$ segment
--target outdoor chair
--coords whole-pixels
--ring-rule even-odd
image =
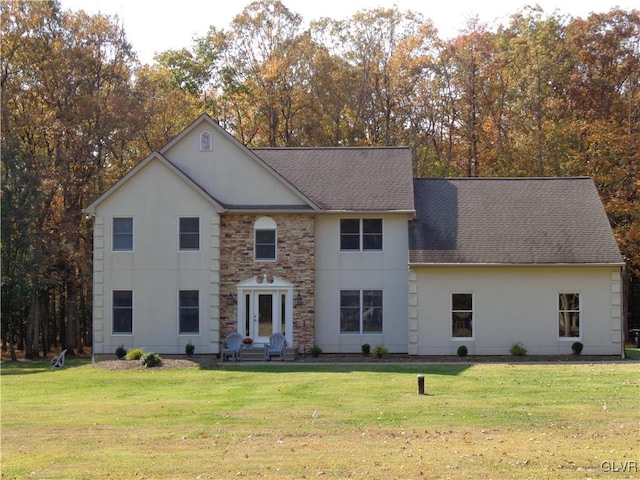
[[[67,348],[60,353],[60,355],[56,356],[51,359],[51,369],[58,367],[59,368],[63,368],[65,364],[65,355],[67,351]]]
[[[243,346],[243,336],[237,332],[233,332],[227,336],[226,341],[221,351],[221,363],[224,363],[226,357],[230,357],[234,361],[241,361],[241,350]]]
[[[285,357],[285,351],[286,341],[285,336],[281,333],[273,333],[269,339],[269,344],[264,345],[264,358],[266,361],[270,361],[272,356],[279,355],[281,361],[284,361]]]

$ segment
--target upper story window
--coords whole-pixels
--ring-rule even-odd
[[[580,336],[580,293],[559,293],[558,306],[559,338],[570,338],[574,339]]]
[[[261,217],[254,223],[254,250],[255,260],[260,261],[275,261],[277,253],[277,226],[274,220],[268,217]]]
[[[199,244],[200,230],[198,217],[181,217],[179,220],[179,250],[184,251],[196,251],[200,248]]]
[[[133,218],[113,218],[113,234],[112,245],[113,251],[133,251]]]
[[[210,132],[208,131],[204,131],[200,134],[199,143],[199,150],[202,151],[211,151],[212,149],[212,137]]]
[[[340,219],[340,251],[381,251],[383,246],[382,219]]]

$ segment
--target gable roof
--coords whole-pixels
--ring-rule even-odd
[[[258,165],[264,169],[266,174],[270,175],[292,192],[305,204],[301,206],[279,205],[272,206],[246,205],[239,205],[225,204],[224,206],[229,210],[246,210],[265,209],[288,210],[319,210],[320,208],[301,192],[299,188],[284,178],[267,163],[257,156],[230,133],[222,127],[207,114],[202,114],[181,132],[163,147],[161,148],[160,153],[164,155],[168,154],[173,147],[179,143],[193,131],[204,123],[214,130],[236,148],[242,151]]]
[[[255,154],[297,188],[307,197],[326,211],[395,212],[414,212],[411,153],[409,147],[328,147],[326,148],[257,148],[252,150]]]
[[[411,224],[409,234],[409,264],[613,264],[622,264],[622,258],[593,180],[589,178],[514,178],[506,179],[484,178],[462,178],[458,179],[414,179],[416,218]]]
[[[123,177],[87,207],[83,211],[84,213],[95,214],[97,206],[109,197],[147,165],[151,162],[155,160],[160,162],[176,174],[179,178],[190,186],[209,202],[213,205],[214,211],[219,213],[225,210],[221,203],[219,202],[173,164],[158,152],[153,152],[131,170]]]

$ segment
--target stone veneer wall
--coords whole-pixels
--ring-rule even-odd
[[[314,237],[315,219],[313,215],[295,214],[276,214],[272,215],[254,214],[228,214],[221,217],[220,232],[220,340],[223,341],[229,333],[237,330],[237,305],[227,305],[226,296],[230,293],[236,294],[236,285],[255,276],[265,274],[279,277],[294,285],[293,339],[295,348],[300,350],[304,342],[308,350],[315,342],[315,323],[315,244]],[[257,219],[266,215],[277,223],[277,260],[273,262],[255,262],[254,257],[254,225]],[[295,298],[299,292],[302,296],[302,305],[295,306]],[[306,325],[306,342],[303,341],[303,325]]]

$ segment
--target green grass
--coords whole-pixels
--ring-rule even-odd
[[[640,381],[636,363],[429,365],[258,365],[242,364],[206,369],[107,371],[88,364],[86,360],[69,360],[63,370],[51,370],[47,362],[2,363],[2,478],[59,479],[142,478],[146,479],[267,478],[483,478],[512,479],[533,478],[633,478],[638,472],[606,472],[602,462],[640,466],[638,416]],[[417,395],[417,374],[424,374],[427,395]]]

